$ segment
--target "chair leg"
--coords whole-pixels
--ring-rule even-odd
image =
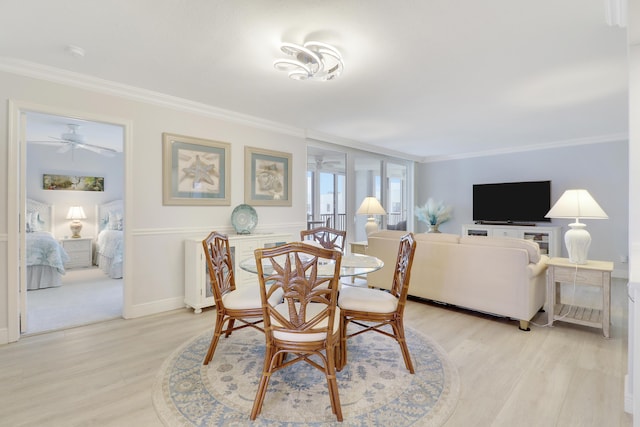
[[[207,365],[211,361],[218,343],[220,337],[222,333],[223,326],[225,321],[224,317],[224,313],[220,313],[216,318],[216,322],[214,328],[214,333],[208,350],[204,360],[203,365]]]
[[[331,357],[327,357],[326,374],[330,398],[331,403],[332,407],[332,412],[335,414],[338,421],[343,421],[343,416],[342,414],[337,382],[335,364],[335,360]],[[327,349],[326,353],[328,354],[332,351],[335,355],[335,348],[333,349]]]
[[[252,409],[250,416],[250,420],[255,420],[257,416],[261,411],[272,371],[272,367],[276,361],[272,359],[279,357],[275,355],[275,349],[271,344],[267,344],[262,376],[258,388]]]
[[[346,366],[347,360],[347,327],[349,320],[343,313],[341,313],[342,317],[340,323],[340,336],[339,334],[340,345],[338,350],[340,354],[338,361],[338,370],[342,370]]]
[[[225,335],[225,338],[229,337],[231,334],[232,333],[235,321],[233,318],[229,320]]]
[[[406,367],[412,375],[415,373],[406,341],[404,330],[404,326],[401,318],[391,323],[394,330],[396,337],[401,349]]]

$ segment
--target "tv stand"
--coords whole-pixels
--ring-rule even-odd
[[[489,223],[485,222],[482,224],[473,224],[463,225],[462,236],[506,237],[530,240],[538,244],[540,248],[540,252],[551,257],[561,257],[561,226],[549,226],[549,227],[533,225],[529,226],[513,223]]]

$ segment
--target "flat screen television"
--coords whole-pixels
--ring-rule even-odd
[[[546,213],[551,209],[551,181],[531,181],[529,182],[511,182],[473,185],[473,220],[477,223],[524,224],[539,222],[549,222],[551,218],[545,218]]]

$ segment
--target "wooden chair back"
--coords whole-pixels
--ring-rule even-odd
[[[346,231],[342,230],[339,230],[327,227],[319,227],[308,230],[302,230],[300,233],[300,238],[302,241],[307,240],[312,240],[320,244],[323,248],[330,249],[337,249],[344,253],[344,247],[346,240]]]
[[[400,241],[395,268],[393,275],[393,280],[390,293],[399,299],[397,312],[401,314],[404,310],[408,294],[412,266],[416,248],[416,242],[413,233],[409,233],[401,237]]]
[[[236,289],[234,272],[233,271],[233,264],[229,244],[228,236],[215,231],[212,231],[202,243],[207,264],[208,276],[211,288],[217,308],[224,307],[222,297],[226,294]]]

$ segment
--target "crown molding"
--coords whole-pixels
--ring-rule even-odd
[[[421,157],[388,149],[381,147],[363,143],[358,141],[340,137],[312,130],[306,130],[306,136],[307,140],[313,140],[321,142],[328,143],[374,153],[380,154],[405,160],[408,160],[417,162],[421,161]]]
[[[197,114],[264,130],[338,145],[421,163],[426,163],[514,153],[596,143],[613,142],[628,140],[629,136],[625,133],[575,139],[510,148],[443,156],[416,156],[313,130],[307,130],[283,124],[189,100],[70,71],[7,57],[0,57],[0,71],[65,85],[154,105]]]
[[[141,102],[206,116],[252,127],[304,138],[305,134],[303,129],[298,128],[240,113],[215,107],[210,105],[189,100],[111,81],[83,74],[31,62],[5,57],[0,57],[0,71],[88,90]]]
[[[471,158],[510,154],[524,152],[576,146],[591,144],[620,142],[629,140],[628,133],[613,134],[600,136],[571,139],[537,144],[525,146],[468,153],[458,155],[425,157],[421,159],[421,163],[429,163],[443,161]]]

